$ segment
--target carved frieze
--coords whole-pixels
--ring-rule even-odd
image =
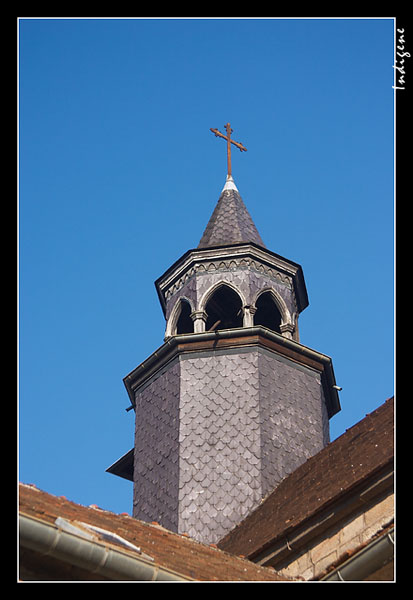
[[[283,273],[278,270],[251,258],[244,257],[244,258],[221,260],[214,260],[196,263],[183,274],[169,287],[164,292],[167,303],[170,298],[182,289],[189,279],[198,274],[210,274],[218,272],[228,272],[246,269],[254,271],[260,274],[265,275],[273,280],[286,286],[287,288],[292,289],[292,277],[287,274]]]

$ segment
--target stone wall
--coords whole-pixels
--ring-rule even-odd
[[[381,530],[392,522],[394,518],[394,494],[389,492],[386,496],[359,511],[325,532],[323,536],[311,541],[311,545],[307,545],[300,553],[288,566],[277,570],[280,574],[290,577],[301,577],[308,580],[318,577],[331,565],[340,559],[345,558],[353,553],[363,545],[373,539]]]

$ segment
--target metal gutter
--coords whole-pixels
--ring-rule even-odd
[[[150,558],[137,552],[128,552],[114,546],[92,539],[88,539],[79,536],[75,532],[71,533],[53,525],[24,515],[19,515],[19,523],[20,545],[43,556],[49,556],[61,561],[88,571],[93,574],[104,576],[112,580],[147,581],[194,581],[191,579],[152,563]]]
[[[333,571],[319,580],[321,581],[362,581],[388,563],[394,558],[394,528],[391,531],[375,540]]]

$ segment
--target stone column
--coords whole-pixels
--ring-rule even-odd
[[[291,339],[293,338],[294,326],[292,323],[282,323],[280,326],[280,330],[282,335],[287,338]]]
[[[254,325],[254,316],[257,310],[255,306],[249,305],[247,305],[243,307],[243,326],[246,327],[253,327]]]
[[[194,333],[201,333],[205,332],[205,327],[208,314],[204,311],[195,311],[190,314],[191,319],[193,320],[194,326]]]

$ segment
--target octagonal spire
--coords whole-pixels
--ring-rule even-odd
[[[253,242],[265,248],[265,246],[257,229],[242,199],[231,175],[227,175],[227,179],[216,206],[199,243],[198,248]]]

